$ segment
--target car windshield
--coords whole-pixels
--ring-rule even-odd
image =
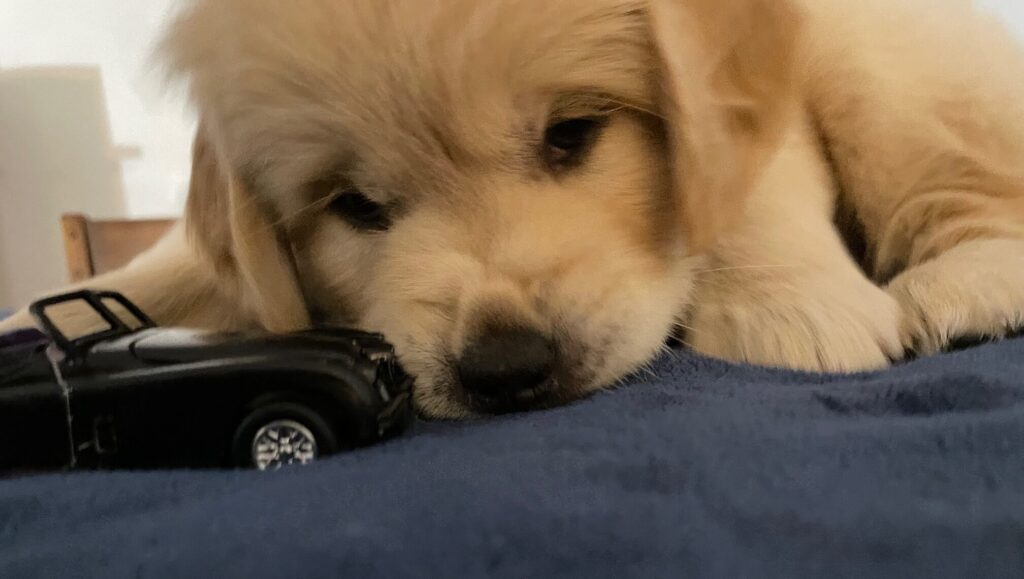
[[[122,305],[117,300],[110,298],[102,298],[102,303],[132,330],[137,330],[146,326],[147,324]]]
[[[32,311],[43,330],[62,346],[106,339],[132,333],[137,330],[154,326],[153,322],[133,304],[117,293],[82,291],[52,298],[38,302],[32,306]]]
[[[94,335],[108,334],[115,329],[113,325],[104,319],[100,313],[84,300],[76,300],[55,304],[46,308],[45,312],[48,318],[53,321],[55,328],[69,341],[75,341],[87,339]]]

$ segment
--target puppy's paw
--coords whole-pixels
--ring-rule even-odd
[[[888,291],[899,303],[903,311],[902,338],[905,348],[922,355],[932,355],[945,350],[1003,337],[1024,329],[1024,241],[1008,240],[973,241],[955,248],[937,258],[907,270],[889,283]]]
[[[690,345],[703,354],[732,361],[817,372],[852,372],[882,368],[903,357],[904,351],[899,330],[899,306],[892,297],[863,277],[851,274],[831,275],[826,272],[764,279],[735,276],[729,279],[712,279],[702,284],[688,336]]]

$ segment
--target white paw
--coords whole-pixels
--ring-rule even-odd
[[[852,274],[829,272],[771,276],[766,278],[739,275],[717,276],[702,282],[687,338],[689,344],[703,354],[737,362],[818,372],[852,372],[882,368],[903,357],[904,349],[899,331],[899,307],[895,300],[865,278]]]
[[[899,303],[903,311],[902,339],[906,348],[922,355],[936,354],[963,339],[998,339],[1024,328],[1024,242],[1012,240],[993,240],[967,243],[955,248],[935,259],[912,268],[895,278],[886,289]]]

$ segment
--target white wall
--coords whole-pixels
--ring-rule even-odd
[[[180,94],[165,90],[162,74],[152,55],[152,47],[179,0],[0,0],[0,307],[22,304],[38,293],[67,283],[58,220],[64,212],[83,212],[96,217],[170,216],[180,214],[187,188],[193,122]]]
[[[153,44],[179,0],[0,0],[0,307],[23,303],[37,292],[63,283],[64,271],[57,220],[61,212],[82,211],[98,216],[161,216],[178,214],[183,204],[188,180],[191,133],[194,123],[179,94],[166,94],[159,71],[151,58]],[[979,4],[1000,14],[1024,36],[1024,0],[977,0]]]
[[[57,219],[62,212],[86,212],[99,215],[123,215],[126,211],[121,162],[110,136],[109,121],[100,70],[94,66],[67,66],[0,71],[0,268],[0,288],[12,303],[23,302],[42,288],[61,286],[64,282],[61,239]]]
[[[47,66],[92,65],[100,68],[114,144],[138,150],[138,157],[126,159],[123,165],[125,208],[130,216],[175,214],[181,207],[189,173],[188,160],[192,122],[179,95],[167,95],[162,86],[162,77],[152,58],[152,45],[179,0],[0,0],[0,69]]]
[[[993,11],[1001,16],[1007,21],[1010,26],[1022,36],[1024,36],[1024,0],[976,0],[976,4],[985,8]]]

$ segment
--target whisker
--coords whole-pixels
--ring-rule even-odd
[[[696,350],[696,348],[690,343],[680,338],[676,338],[676,342],[677,341],[681,344],[687,348],[692,351]]]
[[[614,109],[608,112],[615,112],[626,109],[637,111],[660,119],[665,120],[664,115],[652,110],[633,104],[607,97],[601,97],[605,102],[617,105],[619,105],[619,109]]]
[[[699,333],[697,329],[685,324],[677,321],[672,323],[675,328],[686,330],[690,332]]]
[[[784,269],[801,267],[795,264],[793,265],[762,265],[740,266],[716,268],[712,269],[698,270],[694,271],[696,275],[700,275],[710,273],[727,272],[731,271],[750,270]]]
[[[319,209],[324,209],[331,201],[331,197],[317,200],[307,205],[300,208],[296,211],[289,215],[282,216],[280,219],[271,224],[271,228],[275,228],[284,225],[290,221],[295,219],[308,212]]]

